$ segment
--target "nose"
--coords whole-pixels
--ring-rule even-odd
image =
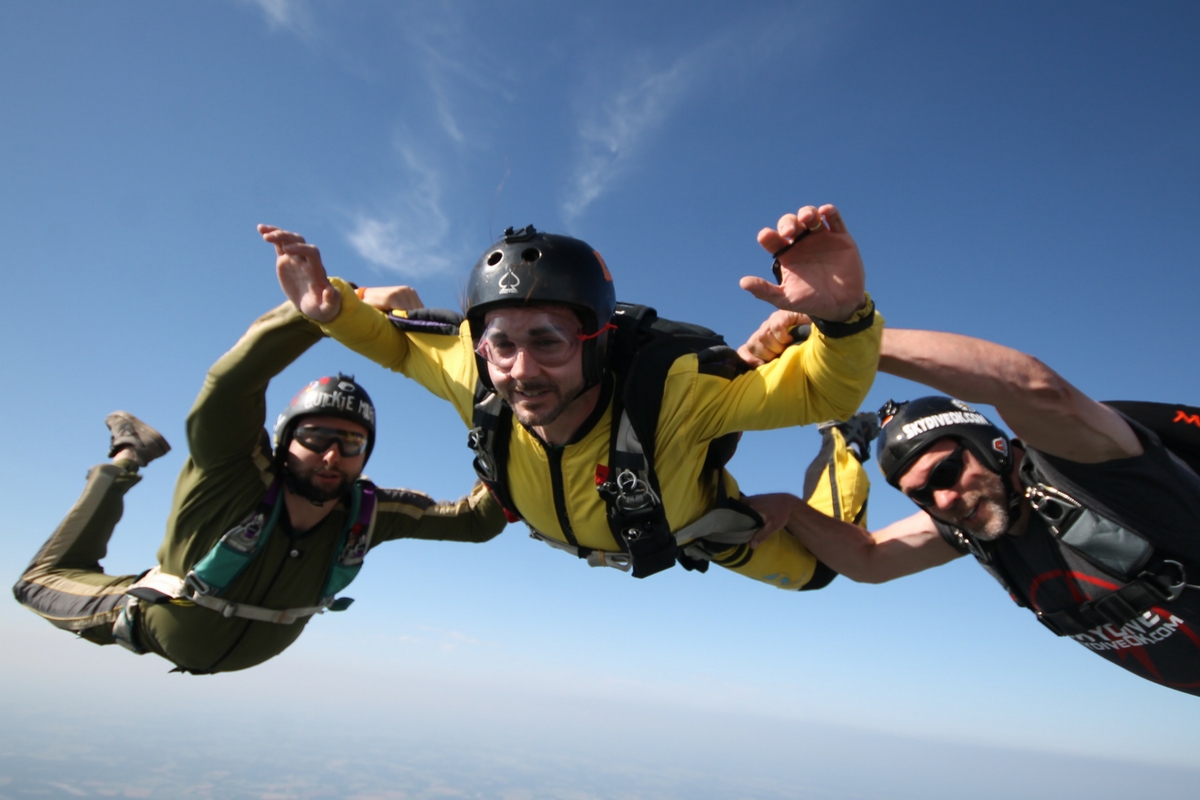
[[[509,370],[510,377],[519,380],[538,374],[540,371],[540,365],[523,347],[518,349],[517,355],[512,365]]]
[[[341,457],[340,443],[334,440],[322,455],[322,459],[325,464],[330,467],[335,466],[339,461]]]
[[[944,489],[935,489],[932,494],[935,508],[942,511],[949,511],[957,502],[961,495],[956,482],[955,486]]]

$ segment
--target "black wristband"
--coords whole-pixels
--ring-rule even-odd
[[[847,337],[869,329],[873,326],[875,317],[875,307],[872,299],[867,298],[871,309],[860,319],[853,322],[832,322],[814,317],[810,317],[814,326],[827,338],[835,339]]]

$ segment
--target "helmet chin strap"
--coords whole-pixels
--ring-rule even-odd
[[[1019,486],[1019,480],[1011,471],[1002,481],[1006,491],[1009,514],[1009,523],[1005,533],[1009,532],[1020,521],[1023,516],[1022,502],[1025,497],[1024,492],[1014,486],[1014,481]]]

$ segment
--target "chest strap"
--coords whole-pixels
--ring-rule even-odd
[[[621,402],[618,394],[614,392],[613,413],[618,420],[614,434],[610,438],[610,454],[608,478],[596,488],[605,501],[609,527],[616,541],[630,556],[632,577],[643,578],[672,567],[676,560],[678,549],[675,536],[670,531],[656,476],[630,419]]]
[[[642,578],[671,567],[682,550],[695,569],[703,570],[710,555],[699,539],[715,544],[745,545],[762,525],[762,519],[746,507],[727,502],[722,476],[718,474],[718,507],[672,535],[654,474],[631,420],[616,398],[613,411],[620,419],[610,440],[609,476],[596,488],[605,502],[609,527],[622,551],[612,552],[581,546],[569,530],[565,542],[546,535],[530,527],[531,538],[578,557],[594,567],[612,567]],[[512,423],[511,411],[496,393],[482,389],[477,393],[468,445],[475,455],[473,465],[477,475],[500,504],[510,522],[522,520],[509,493],[505,474]]]
[[[133,596],[138,601],[153,604],[171,602],[181,605],[196,605],[215,611],[228,618],[233,617],[280,624],[290,624],[299,619],[321,613],[333,606],[336,601],[333,597],[328,597],[319,605],[286,609],[271,609],[253,605],[233,602],[219,597],[196,593],[184,579],[161,571],[161,567],[155,567],[131,586],[126,593]]]
[[[1066,492],[1049,484],[1028,456],[1020,466],[1020,476],[1025,496],[1034,512],[1040,516],[1051,535],[1060,545],[1078,554],[1101,571],[1125,583],[1121,587],[1095,599],[1055,612],[1034,612],[1041,623],[1060,636],[1076,635],[1103,625],[1122,625],[1163,603],[1173,601],[1188,587],[1186,570],[1181,562],[1155,557],[1155,549],[1146,538],[1087,507]]]
[[[1025,497],[1059,547],[1076,553],[1107,577],[1124,585],[1099,597],[1056,612],[1046,612],[1030,609],[1044,626],[1059,636],[1074,636],[1104,625],[1123,625],[1158,605],[1176,600],[1186,588],[1199,588],[1188,583],[1186,568],[1178,561],[1156,555],[1154,546],[1141,535],[1101,515],[1065,492],[1049,484],[1027,455],[1020,467],[1019,474]],[[960,530],[953,529],[954,535],[1005,588],[1019,605],[1030,607],[1013,588],[1014,583],[992,552],[993,543],[980,541]],[[1066,566],[1060,551],[1057,557]]]
[[[480,382],[476,392],[472,428],[468,435],[468,446],[474,453],[473,467],[480,480],[500,505],[509,523],[522,521],[507,487],[506,473],[512,422],[511,410],[497,393],[489,391]]]
[[[1085,602],[1076,607],[1049,613],[1035,612],[1038,620],[1058,636],[1073,636],[1104,625],[1121,626],[1157,605],[1176,600],[1186,588],[1193,588],[1187,582],[1187,575],[1183,565],[1176,561],[1166,560],[1160,566],[1160,573],[1144,572],[1133,581],[1110,593],[1094,600]]]
[[[732,507],[714,509],[673,534],[677,547],[693,560],[702,563],[711,559],[711,545],[735,546],[746,545],[762,526],[762,520],[747,507],[743,510]],[[585,560],[591,567],[609,567],[628,572],[633,566],[630,554],[623,552],[613,552],[572,545],[549,537],[531,528],[530,537],[536,540]]]
[[[185,577],[185,582],[198,594],[218,595],[226,589],[256,557],[276,526],[284,505],[280,500],[282,481],[278,477],[268,489],[255,511],[224,534],[207,554],[197,562]]]
[[[530,537],[554,548],[571,554],[586,561],[589,566],[596,567],[612,567],[628,573],[632,568],[632,559],[628,553],[604,551],[571,544],[547,536],[530,527]]]
[[[255,512],[225,534],[201,561],[183,578],[163,572],[160,567],[155,567],[133,584],[126,593],[141,601],[153,604],[171,602],[184,605],[193,604],[216,611],[226,617],[236,617],[285,625],[325,611],[343,611],[353,603],[353,598],[335,597],[357,577],[372,540],[377,508],[375,486],[368,481],[356,481],[352,489],[349,513],[335,550],[337,554],[328,569],[318,604],[286,609],[274,609],[230,601],[220,596],[258,554],[277,523],[283,504],[280,500],[280,482],[276,480]]]
[[[1138,575],[1154,554],[1154,548],[1146,538],[1087,507],[1066,492],[1049,484],[1038,471],[1030,458],[1025,458],[1020,469],[1020,478],[1025,496],[1034,512],[1040,516],[1053,537],[1080,554],[1091,563],[1111,574],[1119,576],[1126,580]]]

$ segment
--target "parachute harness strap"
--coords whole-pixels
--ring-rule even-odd
[[[614,478],[600,487],[601,494],[610,496],[619,511],[629,514],[646,511],[662,504],[661,499],[651,486],[644,450],[627,413],[622,409],[615,445],[616,460],[609,466]],[[641,533],[630,531],[634,538]]]
[[[661,498],[654,485],[655,479],[642,445],[627,412],[620,403],[618,394],[614,393],[614,415],[620,410],[618,426],[610,444],[609,478],[596,488],[607,505],[610,529],[618,543],[630,555],[633,577],[642,578],[673,566],[677,555],[676,541],[670,530]]]
[[[509,441],[511,434],[511,411],[496,392],[490,390],[480,382],[476,392],[472,421],[473,426],[468,435],[468,446],[474,454],[473,467],[480,480],[498,502],[509,522],[516,522],[522,520],[507,488],[506,471]]]
[[[1047,483],[1028,457],[1020,470],[1025,496],[1034,512],[1040,516],[1054,538],[1118,580],[1125,581],[1125,585],[1105,595],[1057,612],[1034,611],[1040,622],[1059,636],[1077,635],[1103,625],[1121,626],[1161,604],[1177,600],[1186,589],[1200,588],[1189,583],[1185,566],[1179,561],[1160,557],[1152,567],[1148,564],[1154,557],[1154,547],[1141,535],[1098,514],[1064,491]]]

